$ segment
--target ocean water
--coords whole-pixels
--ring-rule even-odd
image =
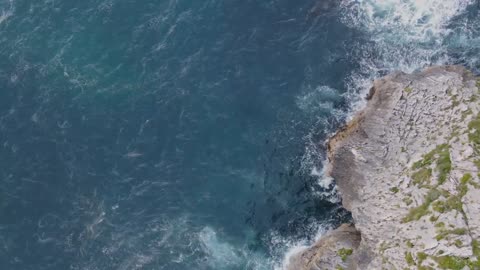
[[[291,254],[312,242],[328,229],[351,219],[341,207],[333,180],[325,177],[322,170],[325,164],[325,140],[364,103],[363,98],[373,79],[395,70],[410,72],[434,64],[462,64],[476,72],[480,71],[479,4],[473,0],[260,0],[0,0],[0,269],[39,270],[153,269],[180,270],[192,269],[245,270],[283,269]]]

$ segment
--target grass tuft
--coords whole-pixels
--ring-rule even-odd
[[[422,252],[418,252],[417,254],[418,264],[421,265],[426,258],[427,260],[427,256],[428,257],[426,253]]]
[[[450,172],[451,172],[452,166],[450,155],[449,148],[447,145],[446,147],[442,147],[439,152],[439,157],[436,164],[437,165],[437,169],[439,172],[439,176],[438,181],[440,185],[444,183],[446,180]]]
[[[480,115],[479,113],[468,125],[468,127],[470,132],[468,136],[471,143],[472,142],[475,146],[478,151],[480,144]]]
[[[427,167],[436,162],[436,169],[439,174],[438,179],[439,185],[443,184],[446,180],[452,168],[451,158],[450,157],[449,147],[446,143],[438,146],[430,152],[424,155],[422,160],[415,162],[412,167],[413,170],[420,170],[412,175],[414,183],[420,183],[430,178],[431,176],[431,169]]]
[[[435,260],[438,264],[441,269],[461,270],[466,266],[469,264],[468,259],[452,256],[444,256],[440,257],[436,257]]]
[[[415,265],[415,262],[411,252],[406,252],[405,255],[405,259],[408,265],[410,266]]]
[[[341,258],[341,259],[344,263],[347,259],[349,255],[350,256],[353,252],[353,250],[351,249],[347,249],[343,248],[338,250],[338,254]]]
[[[430,181],[432,174],[432,169],[430,168],[421,168],[421,169],[412,174],[413,183],[416,185],[420,185],[426,183],[430,183]]]
[[[393,187],[389,189],[391,190],[390,191],[395,194],[396,193],[400,192],[399,191],[399,188],[397,187]]]
[[[421,205],[417,207],[413,208],[411,208],[407,216],[402,219],[403,224],[404,223],[416,220],[418,220],[429,213],[429,208],[430,204],[436,200],[441,196],[441,192],[435,189],[431,189],[427,194],[425,198],[425,202]]]

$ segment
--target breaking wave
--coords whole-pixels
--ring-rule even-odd
[[[347,78],[349,85],[350,101],[355,104],[354,111],[363,106],[362,99],[373,79],[394,71],[411,72],[430,65],[455,63],[458,59],[450,53],[450,47],[447,39],[456,33],[465,33],[465,27],[451,24],[457,17],[465,13],[474,0],[448,0],[444,1],[428,0],[386,0],[382,1],[366,0],[360,1],[348,0],[342,2],[342,19],[345,24],[365,34],[367,40],[356,45],[353,52],[355,58],[360,67]]]

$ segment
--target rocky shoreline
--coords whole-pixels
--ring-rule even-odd
[[[355,225],[345,225],[327,234],[311,247],[290,258],[289,270],[344,269],[464,269],[480,269],[480,81],[470,72],[459,66],[437,66],[412,74],[398,72],[375,81],[369,95],[367,106],[360,112],[328,142],[329,162],[327,173],[335,179],[342,199],[343,206],[352,213]]]

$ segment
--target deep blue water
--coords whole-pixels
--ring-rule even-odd
[[[447,0],[439,5],[428,0],[418,1],[391,0],[387,1],[239,0],[0,0],[0,269],[158,269],[175,270],[198,269],[281,269],[285,255],[291,247],[311,242],[317,233],[350,219],[340,206],[333,185],[328,185],[321,171],[325,157],[324,140],[345,121],[350,111],[358,104],[372,79],[396,69],[411,71],[431,64],[444,63],[464,64],[475,70],[479,69],[478,10],[473,1]]]

